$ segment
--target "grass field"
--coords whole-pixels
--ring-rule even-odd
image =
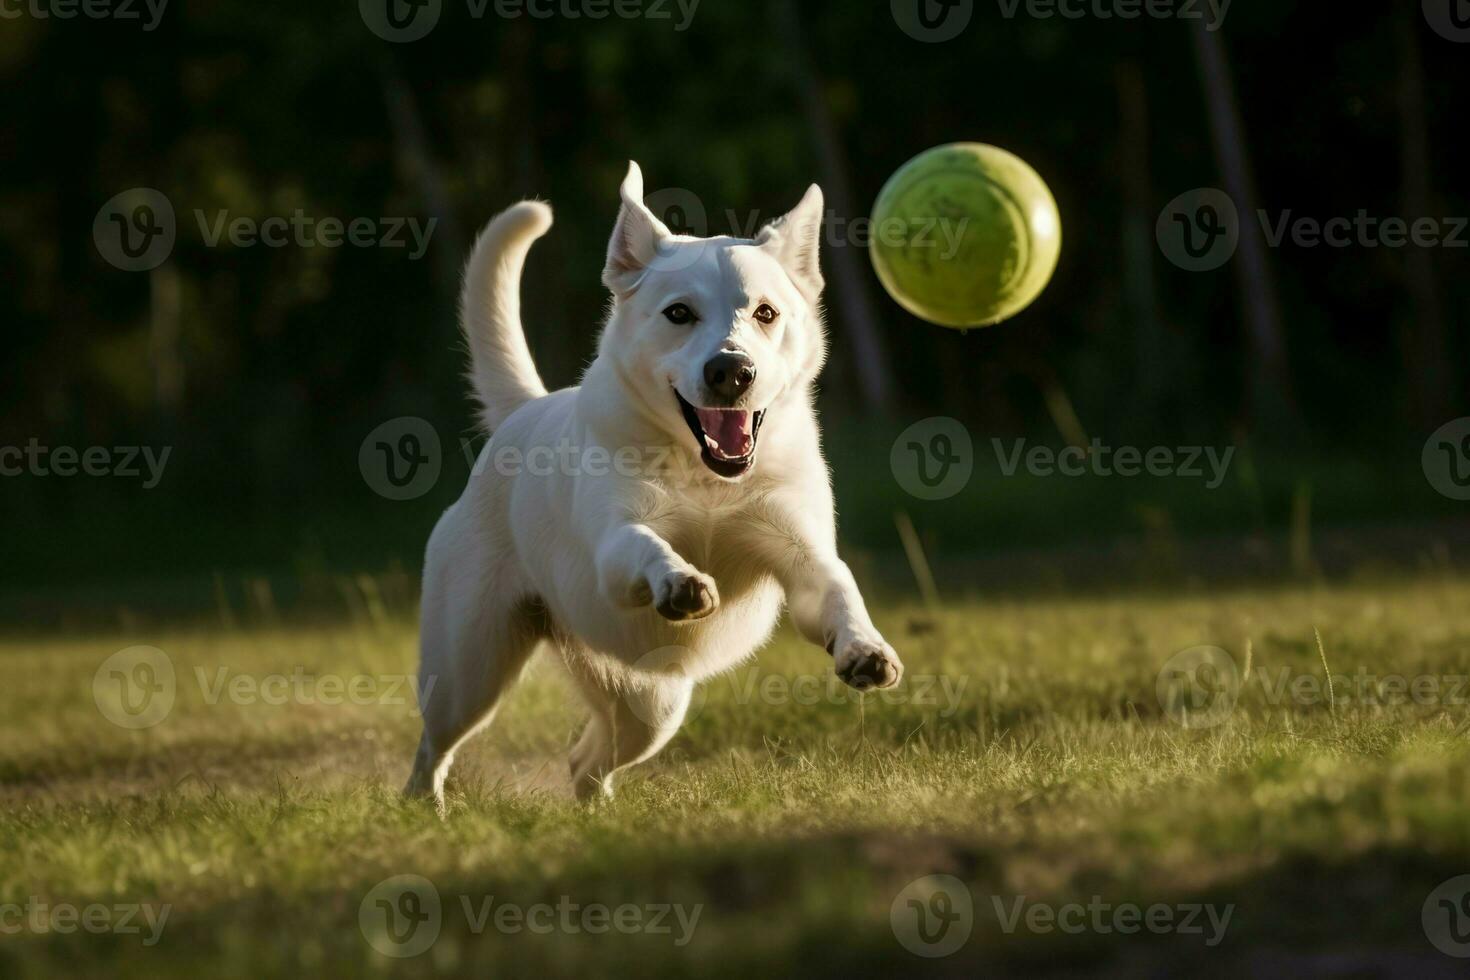
[[[1453,943],[1470,902],[1430,900],[1438,885],[1470,870],[1470,688],[1470,581],[1442,575],[1387,583],[1182,596],[956,602],[937,612],[881,603],[874,614],[908,665],[899,691],[862,699],[831,680],[829,658],[784,630],[755,663],[710,684],[685,729],[661,756],[623,779],[616,801],[586,809],[572,802],[564,762],[581,715],[552,664],[536,663],[495,726],[463,752],[447,820],[397,796],[418,733],[411,690],[401,682],[415,664],[414,624],[406,611],[300,626],[139,627],[65,635],[8,633],[0,642],[5,681],[0,745],[0,976],[142,976],[401,975],[526,976],[603,975],[620,970],[693,975],[931,973],[939,975],[1146,974],[1341,976],[1461,976],[1466,964],[1435,947]],[[138,716],[121,713],[115,669],[156,692]],[[158,649],[143,669],[108,657],[139,644]],[[954,876],[944,893],[911,882],[930,875]]]

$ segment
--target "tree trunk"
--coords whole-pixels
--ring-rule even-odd
[[[380,74],[388,120],[393,136],[393,143],[398,166],[404,178],[417,190],[430,217],[437,218],[436,235],[439,239],[436,251],[438,285],[442,296],[452,300],[457,294],[464,244],[462,232],[441,171],[433,155],[414,93],[402,76],[393,60],[386,58],[381,62]]]
[[[828,250],[830,273],[842,327],[851,341],[856,376],[867,411],[882,413],[891,408],[893,387],[882,340],[868,290],[866,274],[858,249],[850,243]],[[773,0],[773,11],[781,43],[793,73],[808,128],[814,139],[829,212],[851,218],[856,215],[844,152],[818,78],[807,55],[799,18],[792,0]]]
[[[1434,266],[1434,255],[1430,249],[1412,245],[1405,250],[1405,274],[1411,308],[1410,315],[1401,321],[1401,340],[1414,420],[1427,431],[1438,427],[1449,417],[1453,379],[1447,351],[1445,317]],[[1417,12],[1403,7],[1396,17],[1400,67],[1398,97],[1401,125],[1402,208],[1407,221],[1438,215],[1433,206],[1423,73],[1417,33],[1419,22]]]
[[[1247,413],[1257,429],[1287,436],[1298,428],[1281,315],[1265,239],[1257,219],[1258,200],[1229,64],[1220,33],[1206,29],[1202,21],[1195,24],[1192,31],[1220,172],[1227,193],[1240,211],[1239,247],[1234,266],[1243,303],[1250,355],[1254,363],[1247,365]]]
[[[1156,293],[1153,189],[1150,181],[1148,107],[1142,72],[1135,60],[1121,62],[1115,76],[1121,125],[1119,163],[1123,201],[1122,248],[1124,297],[1129,323],[1133,325],[1134,378],[1130,409],[1144,425],[1155,425],[1162,414],[1162,400],[1168,376],[1167,357]]]

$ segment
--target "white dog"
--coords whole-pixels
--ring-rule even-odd
[[[459,744],[493,717],[498,703],[543,640],[557,648],[592,710],[570,758],[577,797],[611,794],[613,773],[653,756],[678,730],[695,684],[746,659],[770,636],[785,597],[800,633],[833,654],[837,675],[859,690],[898,684],[903,665],[870,620],[852,575],[836,553],[833,502],[810,391],[825,358],[819,250],[824,198],[814,185],[793,212],[767,226],[754,240],[676,236],[643,204],[642,175],[633,163],[621,189],[622,201],[602,277],[612,294],[611,312],[581,386],[547,394],[530,355],[519,318],[519,282],[528,249],[553,223],[548,205],[528,200],[495,217],[479,237],[466,268],[460,315],[473,360],[470,377],[491,437],[461,498],[441,518],[428,543],[423,585],[421,640],[424,731],[406,792],[443,801],[443,783]]]

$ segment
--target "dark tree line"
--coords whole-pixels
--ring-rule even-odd
[[[1042,301],[1013,323],[963,336],[913,321],[881,293],[858,246],[828,251],[834,350],[821,401],[834,426],[866,418],[952,414],[979,431],[1073,440],[1080,431],[1118,441],[1247,439],[1309,445],[1314,452],[1371,456],[1374,446],[1409,444],[1466,409],[1466,249],[1270,246],[1252,215],[1447,218],[1468,213],[1462,103],[1470,81],[1466,49],[1432,31],[1411,1],[1362,9],[1239,0],[1217,34],[1177,20],[1009,19],[985,3],[956,41],[922,44],[899,31],[887,4],[703,1],[684,33],[667,20],[479,18],[452,2],[428,39],[392,46],[368,32],[353,5],[272,2],[174,4],[152,32],[122,22],[20,18],[0,27],[0,66],[8,107],[0,132],[3,362],[0,366],[0,444],[177,441],[191,492],[270,504],[356,475],[344,464],[365,432],[392,414],[426,415],[453,432],[469,425],[452,316],[458,267],[473,230],[506,202],[531,194],[553,200],[559,225],[532,257],[526,305],[533,346],[550,383],[571,383],[589,356],[604,301],[597,275],[626,159],[639,158],[652,188],[687,187],[717,224],[726,212],[780,214],[812,179],[823,181],[839,220],[860,216],[890,172],[921,149],[960,138],[1000,143],[1031,161],[1055,189],[1066,229],[1062,266]],[[288,216],[298,210],[317,217],[436,217],[438,226],[422,260],[393,248],[210,247],[195,215]],[[1215,273],[1187,273],[1170,265],[1152,237],[1158,210],[1181,191],[1219,186],[1242,205],[1242,250]],[[179,239],[168,262],[152,273],[122,273],[104,262],[91,238],[98,207],[121,189],[158,188],[176,207]]]

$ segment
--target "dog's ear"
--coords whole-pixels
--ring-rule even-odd
[[[819,256],[822,226],[824,221],[824,197],[820,187],[813,183],[809,188],[799,204],[789,213],[767,225],[755,239],[757,244],[771,251],[787,270],[793,281],[814,305],[818,300],[824,285]]]
[[[603,277],[604,284],[617,295],[624,296],[636,288],[650,264],[657,256],[663,241],[672,236],[670,231],[643,202],[643,179],[640,167],[636,162],[630,162],[629,169],[620,190],[622,203],[609,245]]]

